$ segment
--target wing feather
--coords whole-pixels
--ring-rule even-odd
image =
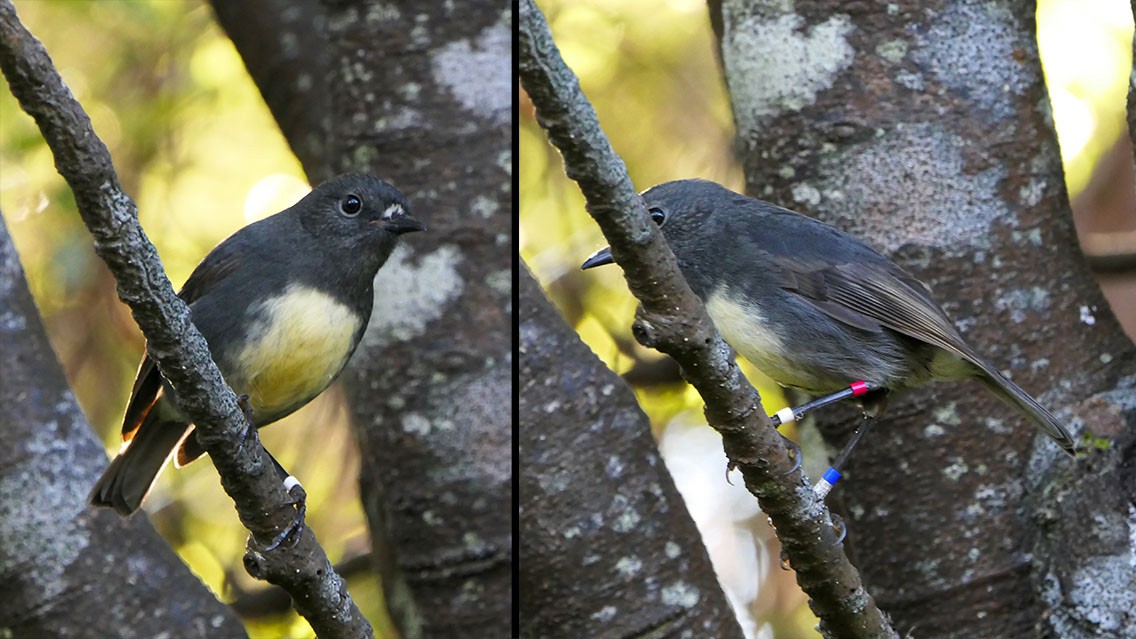
[[[882,260],[878,263],[846,263],[836,264],[804,261],[798,258],[776,259],[785,272],[782,280],[792,285],[783,287],[807,300],[831,318],[864,330],[879,330],[884,327],[943,349],[983,367],[984,363],[964,341],[940,307],[933,301],[925,285],[897,267]]]
[[[239,265],[246,252],[241,249],[241,234],[239,233],[224,241],[208,254],[194,270],[178,293],[187,304],[191,304],[205,295],[218,283],[231,274]],[[164,393],[161,376],[155,364],[148,355],[144,355],[138,370],[123,420],[122,435],[124,441],[132,440],[148,413]]]

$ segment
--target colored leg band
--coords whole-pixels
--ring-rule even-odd
[[[793,409],[789,407],[785,407],[773,415],[779,420],[779,424],[787,424],[796,421],[796,416]]]
[[[793,408],[785,408],[774,414],[771,418],[775,427],[796,421],[804,416],[807,412],[845,399],[861,396],[874,389],[871,385],[863,381],[857,381],[852,383],[846,388],[834,393],[816,399]]]
[[[818,499],[823,500],[839,480],[842,474],[834,468],[829,467],[814,488],[814,493]]]

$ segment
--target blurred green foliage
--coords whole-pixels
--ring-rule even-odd
[[[305,178],[232,45],[214,21],[211,9],[201,0],[94,1],[90,0],[15,0],[16,9],[25,26],[42,41],[112,155],[121,182],[138,204],[140,219],[177,288],[212,247],[248,222],[286,207],[307,191]],[[35,124],[20,108],[6,87],[0,91],[0,205],[55,349],[85,413],[113,453],[118,449],[122,414],[144,342],[126,307],[118,301],[110,275],[93,251],[91,239],[76,212],[74,202]],[[339,392],[332,390],[303,410],[262,433],[267,448],[304,483],[309,495],[309,520],[333,562],[368,550],[369,543],[358,495],[358,455]],[[226,575],[242,590],[263,588],[246,575],[241,562],[247,537],[208,460],[163,474],[145,507],[151,519],[195,573],[227,601],[235,595]],[[394,636],[374,574],[351,580],[350,590],[380,636]],[[313,631],[291,611],[281,618],[248,622],[252,637],[310,637]]]
[[[1121,135],[1128,135],[1125,120],[1128,75],[1132,68],[1133,6],[1121,0],[1099,0],[1092,2],[1079,2],[1075,0],[1039,0],[1037,9],[1038,41],[1065,168],[1067,188],[1073,198],[1085,188],[1100,157]]]
[[[732,154],[733,124],[706,5],[696,0],[649,1],[539,0],[562,55],[577,76],[615,150],[621,155],[638,190],[674,178],[703,177],[742,191],[743,178]],[[619,374],[660,356],[635,344],[630,331],[635,305],[616,267],[579,272],[581,261],[606,242],[584,209],[579,189],[564,174],[561,160],[534,120],[533,108],[522,91],[519,122],[520,250],[523,263],[533,272],[552,301],[595,353]],[[1131,64],[1132,20],[1128,4],[1118,0],[1084,3],[1071,0],[1041,0],[1038,13],[1040,40],[1071,194],[1083,189],[1099,156],[1122,134],[1127,74]],[[773,570],[763,578],[756,599],[747,605],[757,622],[751,629],[761,636],[814,637],[816,622],[789,573]],[[635,389],[659,436],[680,424],[703,422],[700,400],[691,388],[673,385]],[[757,384],[770,412],[783,405],[784,398],[767,380],[742,362],[743,370]],[[754,530],[757,539],[768,539],[765,561],[777,562],[778,547],[766,532]],[[743,525],[721,520],[721,526]],[[705,538],[711,534],[698,522]]]

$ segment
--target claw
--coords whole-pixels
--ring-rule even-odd
[[[834,513],[830,513],[830,517],[833,525],[833,530],[837,535],[837,539],[833,545],[841,544],[847,536],[847,527],[841,517]],[[780,551],[780,568],[787,571],[792,569],[789,556],[783,546]],[[769,523],[772,527],[772,522]]]
[[[252,422],[252,409],[250,401],[250,396],[246,393],[238,396],[237,400],[238,404],[245,416],[247,421]]]
[[[285,480],[285,487],[293,501],[289,502],[295,507],[295,513],[289,525],[267,545],[263,548],[263,552],[270,552],[282,546],[285,542],[291,540],[293,545],[304,526],[306,511],[306,493],[299,481],[289,475]]]
[[[246,443],[255,431],[255,427],[253,426],[252,411],[249,394],[243,394],[237,397],[238,405],[245,417],[245,427],[241,437],[240,446],[243,448]]]
[[[789,452],[789,457],[793,462],[793,467],[784,474],[788,475],[796,471],[801,467],[803,455],[800,446],[792,440],[782,435],[783,442]]]
[[[289,540],[294,544],[304,526],[306,511],[306,492],[299,481],[293,476],[266,450],[267,454],[283,484],[290,498],[289,502],[294,508],[294,514],[287,527],[271,541],[268,545],[263,548],[263,552],[268,552],[280,547]]]
[[[833,545],[841,544],[847,536],[847,527],[843,520],[839,515],[830,512],[830,515],[834,531],[837,535],[837,539]]]
[[[790,559],[786,550],[783,547],[780,551],[780,555],[779,557],[781,569],[787,571],[792,569]]]

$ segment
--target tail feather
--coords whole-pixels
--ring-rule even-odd
[[[1047,410],[1028,394],[1000,373],[988,366],[982,366],[984,374],[978,377],[985,387],[1000,399],[1016,409],[1029,419],[1043,432],[1070,454],[1075,454],[1077,447],[1068,430]]]
[[[127,446],[111,463],[92,489],[88,499],[92,505],[112,508],[124,516],[129,516],[138,510],[153,484],[170,459],[181,441],[188,433],[192,426],[176,421],[145,421]]]

